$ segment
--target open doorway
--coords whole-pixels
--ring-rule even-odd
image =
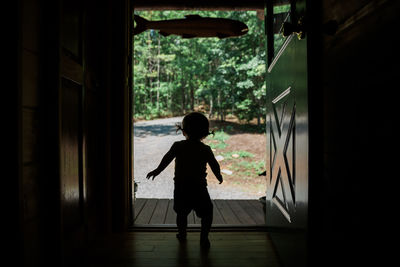
[[[173,142],[184,139],[181,133],[176,131],[175,124],[181,122],[184,115],[191,111],[200,111],[209,117],[211,129],[215,131],[214,135],[204,140],[212,149],[221,167],[225,182],[220,186],[210,170],[207,171],[208,190],[214,203],[214,226],[223,225],[263,225],[265,218],[261,201],[266,192],[266,179],[262,174],[265,169],[266,140],[265,135],[265,57],[265,40],[263,15],[254,11],[143,11],[134,13],[150,21],[182,18],[186,15],[199,15],[205,17],[217,17],[230,18],[242,21],[249,27],[249,32],[240,38],[184,38],[172,35],[165,37],[153,30],[148,30],[134,37],[134,101],[134,147],[134,225],[175,225],[175,214],[172,209],[174,164],[172,163],[153,181],[146,180],[146,174],[156,167]],[[188,218],[189,226],[200,224],[193,212]]]

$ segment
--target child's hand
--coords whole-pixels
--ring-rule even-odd
[[[146,178],[149,179],[152,177],[152,180],[154,180],[154,178],[158,175],[159,175],[160,172],[156,169],[152,171],[147,174]]]

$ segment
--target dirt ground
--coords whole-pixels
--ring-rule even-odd
[[[216,145],[217,148],[213,148],[214,154],[217,158],[222,155],[223,159],[218,161],[222,170],[227,170],[232,172],[232,174],[223,173],[224,181],[225,185],[258,197],[265,195],[266,185],[266,177],[257,175],[265,170],[266,141],[265,132],[254,124],[249,125],[233,120],[229,120],[225,122],[221,122],[214,120],[210,120],[210,127],[216,131],[224,131],[226,140],[222,142],[217,140],[213,140],[212,136],[206,139],[205,143],[212,144],[225,143],[225,147]],[[218,183],[218,182],[213,176],[211,170],[208,170],[209,175],[212,175],[208,180],[210,187]]]

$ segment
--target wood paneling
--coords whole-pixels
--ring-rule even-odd
[[[62,196],[62,207],[64,227],[67,229],[77,227],[82,223],[82,203],[83,195],[82,172],[81,162],[82,158],[81,149],[81,140],[82,136],[81,125],[81,96],[82,92],[81,86],[67,80],[63,79],[61,90],[62,96],[61,125],[61,139],[60,143],[61,149],[61,168],[60,173]],[[68,230],[64,233],[67,234]]]
[[[38,55],[29,50],[23,49],[22,54],[23,59],[22,62],[22,105],[25,107],[37,107],[39,103],[38,104],[39,98],[39,68]]]
[[[40,217],[43,211],[41,204],[42,190],[40,182],[40,169],[42,163],[40,157],[42,148],[39,143],[41,138],[41,108],[39,96],[40,94],[40,69],[39,42],[41,34],[40,25],[40,6],[38,0],[25,0],[23,1],[18,1],[20,5],[20,35],[19,52],[20,56],[19,61],[20,66],[18,81],[20,84],[19,102],[20,126],[20,159],[20,184],[18,193],[20,197],[20,217],[21,237],[25,238],[20,248],[22,251],[18,255],[22,255],[21,262],[26,266],[39,266],[39,261],[43,247],[41,243],[43,239],[40,230],[43,225],[43,222]],[[13,88],[7,86],[5,90],[13,90]],[[5,178],[9,179],[13,179],[13,177],[7,175]]]
[[[28,221],[38,219],[39,211],[40,213],[39,207],[40,195],[39,188],[38,169],[37,164],[27,164],[23,166],[22,180],[23,194],[23,217],[24,221]]]
[[[22,47],[31,51],[38,52],[39,47],[40,33],[40,21],[41,17],[40,10],[40,0],[23,0],[22,3],[22,33],[23,31],[22,38]]]
[[[39,128],[38,121],[38,115],[36,110],[32,109],[24,108],[22,114],[23,118],[22,119],[22,133],[23,143],[22,150],[23,158],[22,156],[23,163],[30,163],[38,160],[38,132]]]
[[[398,40],[393,32],[397,26],[400,3],[396,1],[375,1],[325,1],[323,20],[336,19],[339,23],[339,31],[333,36],[323,35],[322,68],[322,86],[315,89],[323,91],[323,128],[324,155],[319,156],[324,159],[323,179],[315,177],[310,197],[314,199],[313,211],[309,213],[313,223],[311,244],[314,244],[315,254],[322,258],[336,258],[335,249],[340,245],[342,253],[342,258],[346,257],[355,265],[371,264],[375,259],[381,265],[386,265],[377,250],[385,253],[390,246],[385,237],[391,237],[393,229],[397,228],[395,221],[387,217],[396,207],[388,203],[397,203],[397,191],[394,178],[398,172],[397,157],[388,155],[396,155],[398,139],[395,127],[398,120],[398,100],[394,93],[398,87],[398,70],[397,61],[399,57]],[[372,201],[355,207],[350,201],[371,199],[371,192],[378,192],[382,184],[385,184],[385,203]],[[381,229],[378,235],[365,235],[371,229]],[[379,248],[370,247],[372,243],[379,244]],[[366,218],[371,211],[372,215]]]
[[[79,84],[83,84],[83,70],[82,65],[73,60],[69,57],[63,54],[61,58],[61,75],[66,78],[71,80]]]

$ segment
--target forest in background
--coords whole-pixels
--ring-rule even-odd
[[[232,115],[242,121],[250,121],[256,118],[259,125],[265,117],[265,103],[266,99],[265,77],[266,65],[264,25],[264,21],[258,17],[256,11],[196,11],[143,11],[134,13],[148,20],[163,20],[184,18],[185,14],[197,14],[204,17],[217,17],[235,19],[243,22],[249,27],[249,32],[241,37],[221,39],[217,38],[200,38],[186,39],[173,35],[166,37],[160,35],[157,31],[149,30],[134,36],[134,119],[149,119],[179,115],[183,115],[190,111],[200,111],[209,114],[210,118],[217,118],[223,121],[227,116]]]

